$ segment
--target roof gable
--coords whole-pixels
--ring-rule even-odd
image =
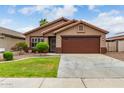
[[[70,28],[79,24],[83,24],[87,26],[97,30],[103,33],[107,34],[109,32],[105,30],[95,26],[86,22],[81,20],[82,21],[78,21],[74,23],[68,25],[55,31],[54,30],[54,34],[58,33],[65,30]]]
[[[40,30],[44,31],[41,33],[45,34],[53,31],[54,34],[58,33],[72,27],[78,25],[79,24],[83,24],[89,27],[101,32],[106,34],[109,32],[96,26],[81,20],[80,21],[76,20],[70,20],[66,18],[62,17],[58,19],[48,23],[49,24],[44,25],[44,26],[36,28],[30,31],[25,33],[25,35],[27,35],[31,33],[35,32],[39,30]],[[58,22],[62,22],[60,21],[64,21],[64,23],[58,24],[56,27],[56,25],[47,29],[43,30],[45,28],[57,23]]]
[[[58,19],[48,23],[46,25],[38,27],[29,31],[23,34],[26,35],[36,31],[47,27],[53,24],[63,21],[65,21],[65,22],[69,21],[69,19],[62,17]]]
[[[71,20],[65,23],[61,23],[63,24],[58,25],[55,27],[49,29],[45,31],[43,31],[43,34],[46,34],[53,31],[53,32],[68,25],[76,22],[76,20]]]

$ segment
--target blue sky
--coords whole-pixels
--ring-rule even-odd
[[[7,6],[1,5],[0,8],[0,26],[12,29],[23,33],[32,29],[39,26],[39,20],[43,18],[47,18],[48,21],[51,21],[62,16],[67,18],[74,19],[84,20],[88,22],[92,23],[95,25],[105,29],[109,31],[110,32],[109,35],[110,36],[114,35],[115,33],[122,32],[124,31],[124,6],[119,6],[119,5],[114,6],[110,5],[111,6],[106,5],[98,6],[93,5],[87,6],[84,5],[80,6],[79,5],[77,6],[72,5],[70,6],[64,5],[66,6],[61,5],[55,6],[39,6],[21,5]]]

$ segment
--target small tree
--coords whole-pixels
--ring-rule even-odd
[[[48,23],[47,19],[41,19],[39,23],[40,23],[40,26],[43,26],[47,24]]]
[[[36,48],[38,52],[43,53],[44,53],[48,52],[49,46],[47,42],[40,42],[36,44]]]

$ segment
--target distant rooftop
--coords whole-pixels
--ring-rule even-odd
[[[114,35],[115,36],[123,36],[124,34],[124,32],[119,32]]]
[[[108,40],[117,40],[124,39],[124,32],[120,32],[118,33],[117,33],[113,36],[106,39]]]
[[[18,32],[15,31],[7,28],[1,27],[0,28],[0,34],[2,34],[15,37],[20,38],[25,38],[25,37],[22,33]]]

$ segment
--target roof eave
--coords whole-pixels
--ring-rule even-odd
[[[33,29],[23,34],[25,35],[29,34],[35,31],[45,27],[50,25],[51,24],[55,22],[57,22],[61,20],[69,21],[69,19],[62,17],[58,19],[48,23],[45,25],[41,27],[41,26]]]
[[[69,24],[73,26],[69,26],[64,29],[56,31],[53,33],[55,34],[69,28],[79,24],[82,23],[83,24],[85,23],[81,21],[76,22],[78,23]],[[89,24],[85,24],[86,25],[90,26],[88,25],[93,26],[91,27],[97,30],[102,32],[103,33],[108,34],[109,32],[100,28],[97,27],[88,23]]]
[[[2,33],[2,35],[3,35],[15,38],[21,39],[25,39],[25,37],[16,36],[8,34]]]

